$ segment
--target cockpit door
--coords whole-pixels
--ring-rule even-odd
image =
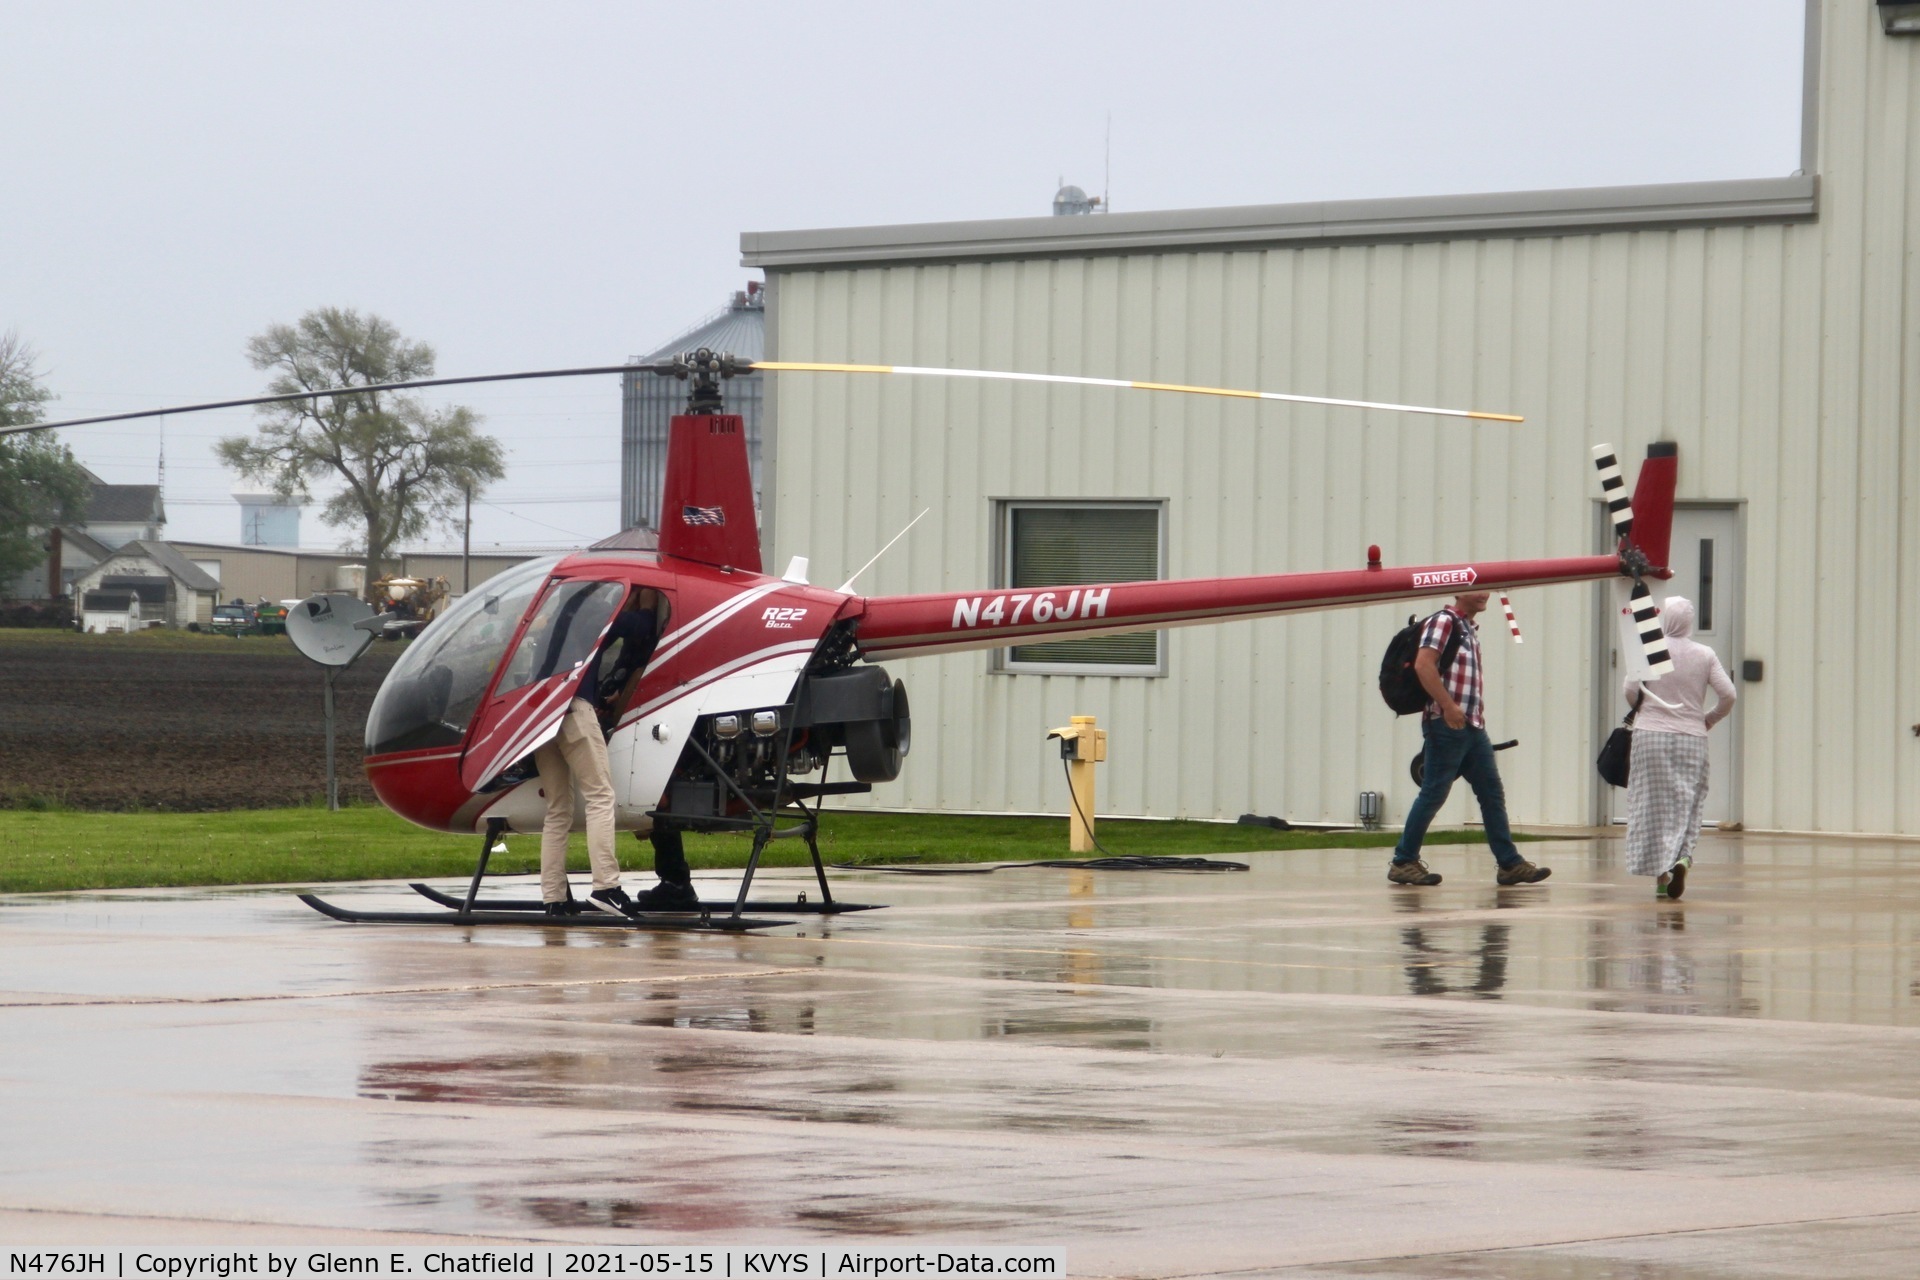
[[[550,583],[498,673],[475,719],[461,764],[461,783],[476,792],[504,770],[554,737],[582,678],[582,669],[602,642],[629,589],[626,583],[567,580]]]

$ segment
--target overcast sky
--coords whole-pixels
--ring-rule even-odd
[[[436,347],[443,376],[618,361],[659,346],[718,308],[753,275],[738,265],[741,231],[1042,215],[1060,177],[1098,193],[1107,182],[1116,211],[1786,175],[1798,166],[1803,0],[1624,0],[1574,5],[1515,0],[1265,0],[1245,3],[635,4],[93,2],[0,0],[0,324],[33,344],[58,418],[258,393],[266,380],[243,356],[248,336],[323,304],[370,310]],[[578,545],[618,527],[619,388],[612,379],[450,391],[439,402],[472,404],[509,450],[509,473],[475,512],[475,543]],[[211,440],[251,428],[248,410],[167,420],[169,536],[237,542],[236,479],[212,458]],[[160,432],[152,422],[64,432],[79,458],[110,482],[152,482]],[[343,537],[307,512],[302,541],[331,547]]]

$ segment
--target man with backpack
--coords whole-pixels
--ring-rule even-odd
[[[1442,877],[1428,870],[1419,855],[1428,825],[1445,802],[1455,778],[1466,778],[1480,806],[1489,844],[1499,867],[1495,880],[1501,885],[1536,883],[1549,877],[1551,871],[1522,859],[1511,838],[1502,785],[1484,719],[1484,686],[1475,618],[1489,603],[1488,592],[1469,592],[1426,620],[1411,669],[1427,696],[1422,725],[1425,748],[1424,783],[1409,812],[1387,876],[1391,883],[1422,886],[1440,884]]]

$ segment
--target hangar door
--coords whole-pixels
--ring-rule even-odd
[[[1665,583],[1649,582],[1657,598],[1680,594],[1696,603],[1696,640],[1711,647],[1739,687],[1745,553],[1740,538],[1740,509],[1735,505],[1681,504],[1675,510],[1670,556],[1674,577]],[[1740,811],[1739,707],[1709,735],[1709,791],[1704,820],[1710,824],[1736,820]],[[1609,587],[1601,613],[1601,708],[1594,754],[1628,708],[1621,696],[1622,664]],[[1600,790],[1601,822],[1625,823],[1627,813],[1626,791],[1597,781]]]

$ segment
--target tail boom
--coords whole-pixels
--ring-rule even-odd
[[[1466,592],[1607,579],[1622,572],[1618,556],[1598,556],[1461,565],[1009,589],[865,599],[851,602],[841,616],[857,618],[856,637],[861,653],[871,659],[957,652],[1098,635],[1196,625],[1398,600],[1443,598]]]

